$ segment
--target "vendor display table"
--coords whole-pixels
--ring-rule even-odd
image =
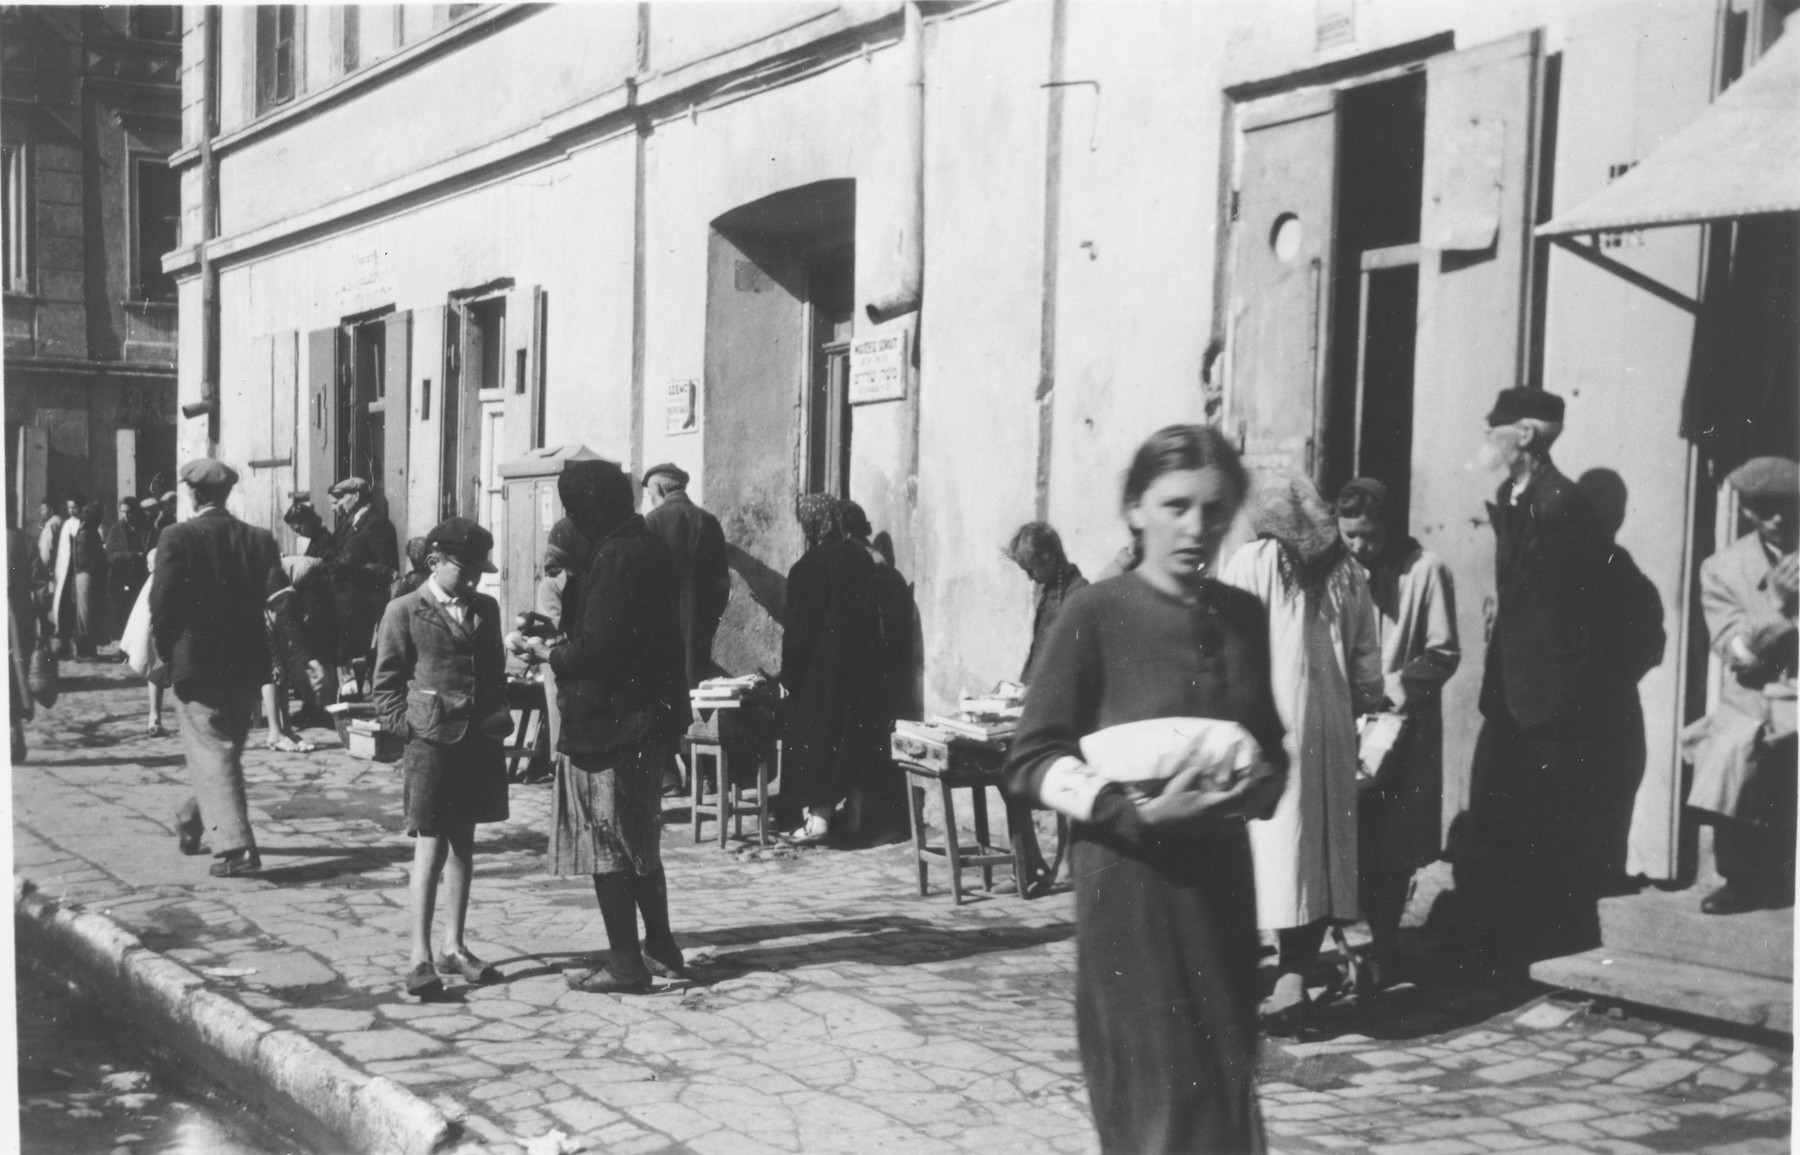
[[[1010,864],[1017,891],[1023,897],[1032,898],[1032,864],[1027,841],[1018,834],[1032,825],[1032,806],[1002,792],[1011,845],[995,847],[989,830],[986,792],[988,787],[1000,788],[1009,740],[985,740],[947,734],[938,742],[919,742],[917,735],[897,726],[891,746],[895,763],[907,776],[908,807],[921,896],[928,894],[928,871],[935,855],[949,867],[952,898],[959,906],[963,898],[962,871],[973,866],[982,870],[983,890],[993,891],[993,866]],[[943,846],[929,845],[923,811],[923,791],[935,789],[941,794],[945,830]],[[976,846],[964,849],[958,834],[954,790],[969,789]],[[1068,835],[1067,819],[1058,815],[1056,855],[1047,872],[1047,881],[1053,881],[1061,862]]]
[[[707,817],[716,822],[718,846],[725,849],[729,837],[742,837],[742,816],[753,815],[757,818],[756,836],[760,845],[768,846],[772,832],[769,816],[770,780],[779,773],[781,745],[767,707],[771,704],[766,695],[734,700],[693,702],[695,721],[681,745],[688,762],[690,781],[690,818],[694,843],[701,842],[701,822]],[[754,772],[754,796],[749,795],[750,767]],[[705,785],[710,780],[714,789],[707,802]]]

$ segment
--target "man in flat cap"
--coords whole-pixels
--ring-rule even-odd
[[[371,483],[362,478],[352,476],[338,481],[328,490],[337,515],[335,529],[336,555],[332,572],[336,594],[339,645],[337,665],[370,668],[373,660],[374,636],[386,606],[392,585],[400,573],[398,542],[394,526],[374,505]]]
[[[1701,910],[1713,915],[1792,903],[1796,826],[1795,764],[1797,544],[1800,540],[1800,465],[1786,458],[1760,457],[1748,461],[1728,477],[1752,530],[1701,564],[1701,603],[1723,675],[1718,708],[1683,732],[1683,749],[1695,767],[1688,805],[1707,812],[1713,823],[1716,866],[1725,883],[1702,899]]]
[[[646,527],[667,545],[675,561],[681,597],[681,620],[687,681],[690,688],[718,672],[711,658],[712,644],[731,591],[724,534],[717,518],[693,502],[686,491],[690,475],[670,462],[648,469],[641,482],[649,510],[645,517]],[[664,789],[679,791],[682,785],[672,765],[664,780]]]
[[[151,634],[158,655],[168,668],[195,795],[182,804],[176,819],[180,849],[187,854],[198,854],[205,839],[215,859],[209,873],[223,879],[262,869],[247,813],[242,758],[255,701],[268,678],[271,662],[264,622],[266,598],[287,585],[275,539],[266,530],[244,524],[226,511],[225,502],[237,478],[235,471],[213,459],[199,459],[183,465],[178,477],[192,492],[194,516],[165,530],[158,540],[151,593]]]
[[[1482,463],[1505,475],[1488,510],[1496,539],[1496,604],[1492,613],[1479,706],[1484,719],[1474,758],[1467,839],[1454,840],[1460,890],[1468,878],[1472,897],[1488,918],[1489,945],[1514,962],[1546,957],[1597,944],[1592,871],[1584,850],[1600,735],[1595,699],[1605,658],[1594,634],[1605,535],[1586,495],[1551,463],[1550,450],[1563,428],[1563,399],[1538,389],[1506,389],[1490,412]]]

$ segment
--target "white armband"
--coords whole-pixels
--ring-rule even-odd
[[[1095,772],[1079,759],[1072,756],[1061,757],[1046,771],[1038,790],[1040,799],[1045,806],[1079,821],[1091,821],[1098,793],[1109,781]]]

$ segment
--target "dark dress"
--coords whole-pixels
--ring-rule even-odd
[[[1110,784],[1099,792],[1090,821],[1074,824],[1072,862],[1077,900],[1077,1026],[1084,1070],[1103,1151],[1121,1153],[1262,1151],[1262,1127],[1254,1095],[1259,944],[1248,836],[1240,823],[1198,837],[1156,836],[1147,831],[1128,795]],[[1199,605],[1187,606],[1132,573],[1098,583],[1072,595],[1052,628],[1006,769],[1007,792],[1039,804],[1046,771],[1062,756],[1079,756],[1080,737],[1106,727],[1163,716],[1208,717],[1236,721],[1257,738],[1268,758],[1282,763],[1282,728],[1271,693],[1265,612],[1254,596],[1210,580],[1202,582]]]
[[[109,527],[105,536],[105,560],[107,564],[107,583],[112,615],[111,636],[116,642],[121,636],[147,576],[148,552],[152,547],[147,540],[147,527],[121,518]]]
[[[876,565],[866,549],[854,541],[835,537],[812,548],[790,569],[786,589],[781,681],[787,690],[781,798],[784,810],[799,806],[825,812],[842,802],[867,771],[885,757],[890,714],[885,720]]]

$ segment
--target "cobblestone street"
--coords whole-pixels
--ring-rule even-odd
[[[1073,896],[979,898],[957,909],[944,889],[919,899],[908,849],[758,852],[692,845],[685,822],[664,828],[675,928],[696,975],[635,999],[569,992],[558,972],[592,957],[606,941],[588,882],[544,874],[549,788],[514,786],[510,822],[479,828],[470,945],[504,972],[505,981],[422,1006],[401,1000],[410,842],[400,828],[397,769],[350,759],[324,731],[306,732],[324,748],[308,756],[255,749],[246,758],[253,818],[267,871],[253,880],[216,880],[176,850],[171,815],[186,789],[180,738],[144,739],[142,686],[113,664],[69,664],[62,701],[32,726],[30,761],[14,768],[15,872],[51,896],[104,914],[274,1023],[301,1028],[353,1064],[407,1084],[465,1126],[470,1140],[505,1153],[558,1129],[596,1151],[792,1152],[1093,1151],[1071,1015]],[[1770,1153],[1789,1150],[1790,1051],[1635,1018],[1611,1018],[1523,986],[1409,991],[1304,1038],[1265,1046],[1262,1101],[1275,1150],[1419,1155],[1522,1151]]]

